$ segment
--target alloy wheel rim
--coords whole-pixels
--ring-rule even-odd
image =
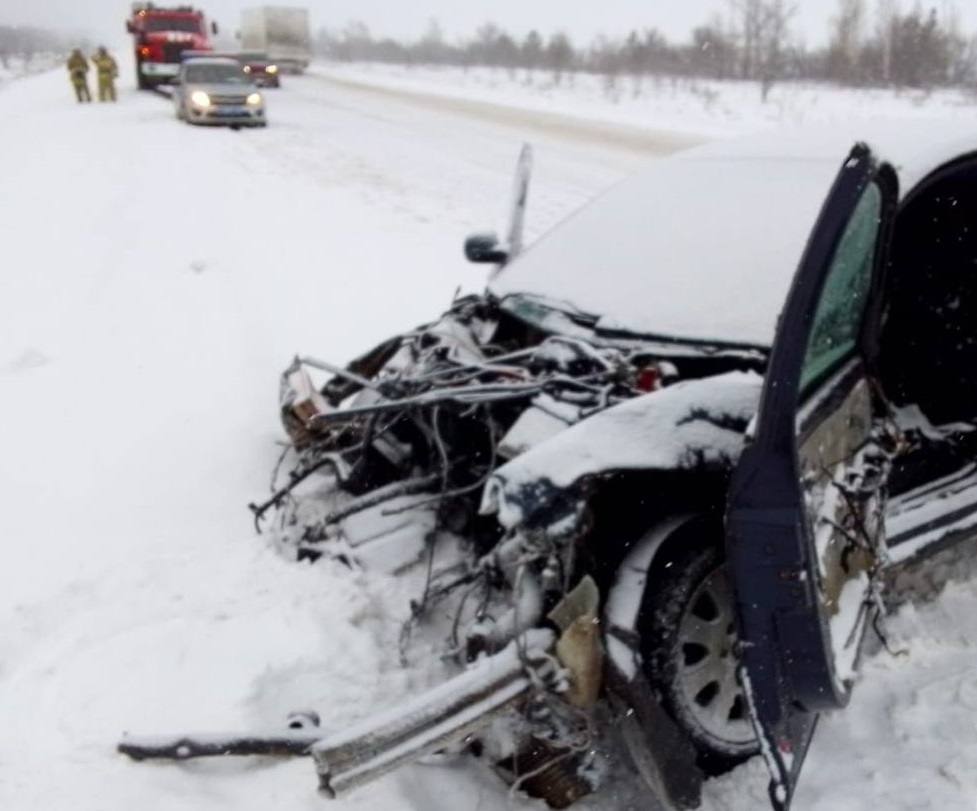
[[[685,710],[706,738],[714,741],[724,750],[749,750],[755,746],[755,734],[748,717],[745,698],[736,677],[735,628],[732,610],[733,600],[731,588],[723,566],[719,567],[703,580],[695,590],[680,619],[676,650],[679,694]]]

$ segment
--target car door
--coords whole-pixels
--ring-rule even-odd
[[[877,414],[871,373],[880,316],[881,276],[898,193],[895,173],[863,145],[857,145],[842,165],[811,234],[779,321],[752,437],[733,475],[727,512],[727,558],[736,596],[740,655],[739,671],[751,717],[771,774],[770,795],[775,808],[787,809],[820,710],[844,706],[850,693],[852,671],[862,633],[870,621],[875,574],[883,556],[882,513],[888,460]]]

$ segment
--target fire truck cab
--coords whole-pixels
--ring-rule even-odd
[[[149,89],[164,84],[169,84],[179,72],[182,52],[186,50],[203,51],[212,50],[210,35],[219,32],[215,22],[208,25],[203,12],[191,6],[161,7],[148,2],[134,2],[130,17],[126,22],[126,30],[134,37],[134,42],[137,86],[141,89]]]

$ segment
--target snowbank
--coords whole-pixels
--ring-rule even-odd
[[[404,67],[395,65],[322,63],[313,67],[312,72],[344,80],[417,93],[432,93],[452,98],[472,99],[519,108],[670,132],[681,132],[714,137],[737,135],[781,125],[846,121],[853,118],[967,116],[977,115],[977,97],[962,90],[919,91],[878,89],[851,89],[818,84],[782,83],[773,87],[765,104],[761,99],[758,83],[723,81],[622,76],[611,82],[605,77],[589,74],[565,74],[557,81],[550,72],[477,68]]]

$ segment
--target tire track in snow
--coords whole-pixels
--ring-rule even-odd
[[[638,153],[645,156],[660,157],[704,142],[706,139],[683,134],[658,131],[541,111],[536,111],[484,101],[385,86],[365,80],[361,81],[313,72],[311,76],[332,85],[384,100],[406,101],[415,106],[437,112],[463,116],[496,126],[504,125],[526,132],[531,132],[593,147],[603,151],[616,150]]]
[[[528,140],[536,146],[536,163],[527,224],[530,239],[548,230],[572,211],[649,160],[698,142],[694,139],[509,108],[375,88],[368,85],[316,75],[290,77],[280,90],[269,94],[270,124],[267,133],[248,133],[233,146],[264,171],[313,178],[324,186],[356,192],[372,206],[391,210],[414,221],[436,223],[455,234],[459,243],[468,230],[483,229],[501,220],[507,207],[512,172],[520,145]]]

